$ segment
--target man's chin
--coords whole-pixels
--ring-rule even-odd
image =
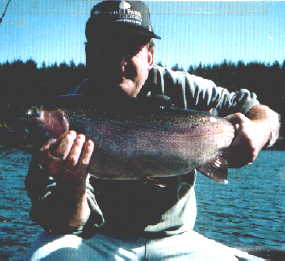
[[[110,88],[108,94],[108,95],[113,97],[114,98],[126,97],[131,96],[127,93],[129,92],[126,92],[125,87],[121,86],[115,86],[117,87]]]
[[[132,81],[128,81],[118,84],[116,89],[120,91],[122,93],[128,96],[132,97],[136,97],[138,93],[138,89],[134,84]]]
[[[125,79],[124,81],[118,82],[105,82],[104,86],[101,86],[101,94],[104,95],[113,96],[111,97],[124,96],[134,97],[137,95],[137,91],[138,89],[135,85],[133,81]]]

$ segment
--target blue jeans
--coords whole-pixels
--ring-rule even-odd
[[[35,261],[55,261],[59,260],[76,261],[90,261],[94,260],[99,261],[111,261],[141,260],[148,261],[161,260],[165,261],[169,260],[202,261],[229,261],[248,260],[252,261],[265,260],[250,255],[237,249],[228,247],[213,240],[207,238],[194,231],[190,231],[177,235],[170,236],[158,239],[146,239],[141,237],[131,238],[121,238],[104,235],[99,233],[90,239],[83,239],[75,235],[63,235],[57,236],[44,233],[39,237],[32,247],[28,257],[24,260]]]

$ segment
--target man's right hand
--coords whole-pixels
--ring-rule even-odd
[[[74,131],[70,131],[58,140],[53,140],[41,148],[39,158],[40,162],[50,175],[55,178],[57,185],[57,189],[55,197],[56,199],[57,215],[56,219],[60,217],[64,220],[66,225],[73,227],[82,227],[87,221],[90,214],[90,210],[87,199],[86,186],[86,181],[88,173],[88,168],[94,148],[94,143],[90,140],[86,140],[85,136],[81,134],[78,134]]]
[[[84,185],[86,180],[89,165],[94,148],[94,143],[90,140],[86,140],[86,138],[83,134],[79,134],[72,130],[58,140],[52,140],[47,144],[41,148],[40,155],[40,161],[43,166],[48,170],[49,174],[55,178],[59,182],[67,185],[69,184],[80,185]]]

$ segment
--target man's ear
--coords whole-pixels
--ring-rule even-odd
[[[149,70],[151,70],[153,66],[154,62],[154,48],[150,47],[148,50],[148,58]]]

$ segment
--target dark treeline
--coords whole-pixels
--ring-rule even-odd
[[[285,116],[285,108],[284,104],[285,98],[285,61],[281,64],[277,61],[271,64],[256,62],[245,63],[241,61],[234,63],[226,60],[219,64],[190,66],[187,71],[194,74],[213,80],[217,85],[225,87],[231,90],[243,88],[249,89],[257,93],[261,102],[270,106],[277,111],[283,116]],[[8,94],[16,95],[27,94],[34,97],[39,96],[51,96],[65,93],[71,87],[81,82],[86,76],[86,67],[82,64],[76,64],[73,62],[48,65],[44,64],[38,65],[34,60],[22,61],[18,60],[13,62],[8,62],[0,64],[0,85],[2,97]],[[185,70],[177,64],[171,68],[175,70]]]
[[[69,88],[81,82],[82,79],[86,78],[86,71],[84,63],[76,65],[72,60],[69,64],[66,63],[54,64],[47,66],[43,62],[39,67],[36,62],[32,60],[29,60],[25,62],[18,60],[11,63],[7,62],[0,65],[0,86],[2,95],[18,95],[25,94],[26,98],[28,96],[34,97],[39,96],[52,96],[65,93]]]

